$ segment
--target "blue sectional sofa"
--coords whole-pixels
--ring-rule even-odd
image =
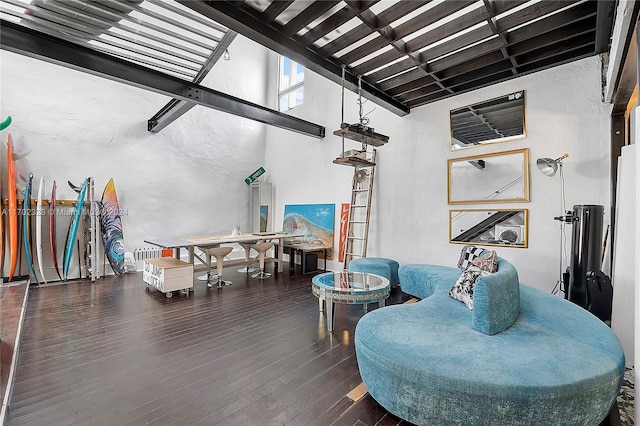
[[[401,265],[399,271],[400,286],[404,292],[422,299],[417,303],[390,306],[369,312],[356,324],[355,345],[361,376],[371,396],[390,412],[401,418],[420,425],[596,425],[606,417],[619,391],[624,371],[624,355],[617,337],[605,324],[587,311],[566,300],[519,283],[516,269],[509,262],[499,258],[498,272],[479,278],[474,285],[473,311],[447,294],[462,272],[458,268],[429,265]]]

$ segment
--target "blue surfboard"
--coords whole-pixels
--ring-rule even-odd
[[[68,276],[68,272],[74,249],[76,237],[80,222],[89,179],[87,177],[81,186],[69,228],[66,241],[64,253],[63,276],[63,280],[67,282]]]
[[[33,178],[33,174],[30,173],[26,185],[23,203],[23,236],[26,260],[29,270],[30,276],[33,277],[37,284],[40,284],[35,271],[31,254],[31,213],[32,215],[31,206],[31,190]]]

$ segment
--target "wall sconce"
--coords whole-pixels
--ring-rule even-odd
[[[223,58],[225,61],[229,61],[230,59],[230,54],[228,49],[225,49],[224,53],[223,54]]]

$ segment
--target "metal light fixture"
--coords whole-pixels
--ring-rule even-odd
[[[558,170],[558,167],[562,167],[562,160],[568,157],[570,155],[566,153],[560,157],[556,159],[546,158],[539,158],[536,162],[537,166],[541,172],[547,176],[552,177],[555,175]]]
[[[224,53],[223,54],[223,58],[225,61],[229,61],[230,59],[230,54],[228,49],[225,49]]]

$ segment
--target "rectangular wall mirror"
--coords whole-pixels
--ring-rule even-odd
[[[466,210],[450,210],[449,215],[450,243],[499,246],[528,248],[528,209],[494,209],[490,210],[470,209]]]
[[[526,137],[525,122],[524,91],[520,91],[486,101],[466,106],[450,111],[450,132],[451,136],[450,149],[455,150],[473,147],[479,145],[507,141]]]
[[[500,202],[529,202],[529,148],[452,159],[449,159],[447,167],[448,199],[449,204],[489,203]]]

